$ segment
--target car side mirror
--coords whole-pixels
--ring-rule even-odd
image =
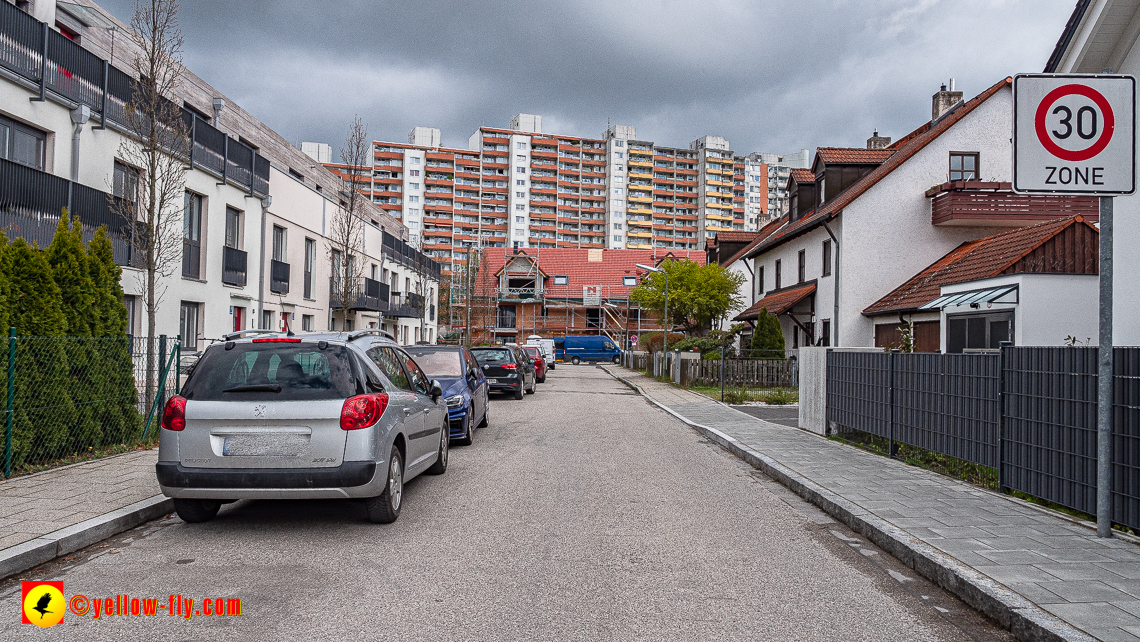
[[[431,390],[430,395],[434,403],[438,403],[439,398],[443,395],[443,391],[441,386],[437,380],[431,380]]]

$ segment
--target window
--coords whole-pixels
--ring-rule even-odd
[[[614,142],[614,146],[617,147],[624,147],[625,143],[623,140],[615,140]]]
[[[517,167],[516,170],[517,173],[524,174],[526,173],[526,167]]]
[[[798,283],[803,283],[806,279],[806,250],[800,250],[798,254]]]
[[[414,157],[414,156],[410,158],[410,164],[413,165],[419,165],[421,159],[418,157]]]
[[[302,331],[310,332],[314,332],[314,315],[302,315]]]
[[[408,175],[411,177],[419,177],[420,175],[420,170],[416,169],[410,169],[412,170],[408,170]]]
[[[552,278],[554,278],[554,285],[568,285],[568,275],[556,275]]]
[[[623,188],[614,188],[612,193],[616,196],[622,196],[624,192]]]
[[[199,310],[200,303],[192,302],[182,301],[180,307],[180,334],[182,338],[182,349],[192,351],[197,351]]]
[[[979,153],[950,152],[950,162],[949,181],[963,181],[978,180],[979,160]]]
[[[623,159],[624,157],[624,153],[622,152],[615,152],[615,158],[618,159]]]
[[[420,184],[415,182],[411,182],[410,184],[409,182],[409,189],[415,190],[419,190],[420,188]]]
[[[241,249],[241,244],[242,229],[241,222],[241,211],[231,207],[226,207],[225,246],[234,249]]]
[[[395,386],[404,390],[411,391],[412,389],[408,378],[401,367],[399,359],[391,348],[383,347],[377,347],[368,350],[366,354],[370,357],[389,381]]]
[[[759,265],[756,269],[756,281],[757,285],[756,296],[759,299],[765,290],[764,279],[764,267]]]
[[[44,158],[46,135],[45,133],[5,118],[0,117],[0,157],[20,164],[40,170],[44,170]]]
[[[287,248],[286,244],[287,238],[287,233],[285,228],[274,225],[272,232],[272,256],[273,260],[281,262],[286,262],[287,254]]]
[[[516,144],[516,149],[525,151],[527,149],[527,145],[526,142],[522,141],[517,141]]]
[[[515,219],[516,223],[524,223],[525,221],[525,217],[523,216],[516,216]]]
[[[823,241],[822,248],[822,276],[830,276],[832,271],[832,244],[830,239]]]
[[[516,191],[516,198],[525,198],[525,192],[520,192]]]
[[[525,187],[526,183],[525,179],[517,179],[516,181],[516,185]]]
[[[524,155],[516,155],[516,162],[522,163],[526,161],[526,156]]]
[[[622,242],[622,235],[614,235],[612,239],[616,242]]]
[[[316,240],[309,238],[305,238],[305,247],[304,270],[303,279],[304,297],[309,299],[313,298],[313,285],[314,277],[313,273],[314,269],[316,253]]]
[[[792,330],[793,330],[793,336],[792,349],[799,349],[800,334],[798,326],[794,326]]]
[[[516,204],[515,206],[515,210],[518,211],[525,211],[525,204]]]
[[[418,203],[419,201],[419,196],[414,195],[410,195],[409,197],[408,195],[408,202],[411,203]]]
[[[115,160],[114,164],[113,185],[113,195],[127,200],[133,203],[137,203],[139,174],[138,170]],[[2,121],[0,121],[0,128],[2,128]]]
[[[613,229],[616,230],[620,230],[624,227],[622,223],[613,223]]]
[[[992,349],[999,349],[1001,342],[1013,340],[1013,315],[1010,311],[1000,313],[952,315],[947,316],[947,353],[961,353],[965,350]]]
[[[272,310],[262,310],[261,325],[260,329],[272,329],[274,314]]]
[[[201,249],[202,243],[201,235],[203,196],[189,192],[185,192],[184,201],[184,232],[182,272],[184,278],[200,279]]]
[[[614,165],[615,170],[618,171],[623,171],[624,168],[622,163],[618,163]]]
[[[830,346],[831,325],[829,318],[821,321],[821,333],[819,345],[825,347]]]
[[[775,263],[774,289],[780,289],[781,287],[782,268],[781,264],[781,260],[776,260]]]

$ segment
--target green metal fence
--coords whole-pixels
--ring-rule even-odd
[[[3,429],[3,473],[5,477],[129,450],[154,441],[164,399],[179,390],[178,339],[156,338],[18,337],[14,328],[9,333],[3,351],[0,384],[4,402]]]

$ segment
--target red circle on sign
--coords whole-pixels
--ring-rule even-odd
[[[1036,113],[1035,124],[1038,138],[1049,153],[1063,160],[1076,162],[1088,160],[1103,151],[1111,139],[1114,131],[1114,116],[1110,104],[1101,93],[1085,85],[1069,84],[1058,87],[1046,95],[1039,105]],[[1093,144],[1081,150],[1066,150],[1053,141],[1046,126],[1047,110],[1060,98],[1070,94],[1082,95],[1093,101],[1101,110],[1105,122],[1101,134]]]

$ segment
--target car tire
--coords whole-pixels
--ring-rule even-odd
[[[176,498],[173,500],[175,511],[184,522],[191,523],[199,523],[208,521],[214,518],[220,510],[221,502],[216,500],[202,499]]]
[[[537,379],[536,382],[532,384],[529,390],[526,390],[526,394],[533,394],[536,392],[537,386]]]
[[[537,383],[545,383],[546,378],[545,374],[540,378],[538,378],[536,379]]]
[[[620,357],[616,356],[614,356],[611,361],[615,365],[620,363]]]
[[[579,365],[581,362],[580,358],[575,356],[571,359],[571,363],[574,365]]]
[[[392,523],[398,518],[402,507],[403,481],[403,461],[398,449],[393,446],[390,455],[387,479],[383,492],[379,495],[365,499],[365,504],[369,520],[374,523]]]
[[[554,365],[553,363],[549,365],[549,370],[551,370],[552,371],[556,369],[555,363]]]
[[[450,434],[449,428],[446,420],[441,431],[441,437],[439,449],[437,455],[437,460],[426,472],[432,475],[441,475],[446,472],[449,458]],[[470,426],[470,421],[467,425]]]
[[[482,419],[478,425],[478,428],[486,428],[489,424],[489,403],[486,401],[484,405],[485,409]]]
[[[472,444],[474,435],[473,416],[473,404],[469,406],[467,414],[465,418],[465,432],[464,436],[458,439],[456,444],[468,446]]]
[[[523,384],[520,384],[519,388],[513,392],[513,397],[515,400],[519,400],[523,399],[524,392],[523,388],[524,388]]]

